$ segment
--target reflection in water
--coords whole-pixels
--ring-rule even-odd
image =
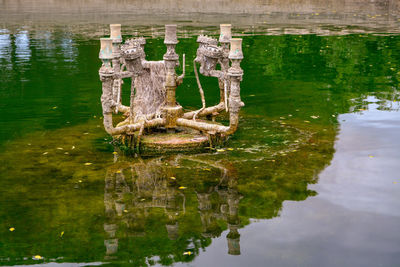
[[[57,62],[58,56],[56,52],[57,50],[57,44],[56,44],[58,36],[56,36],[49,30],[44,30],[40,31],[35,31],[32,37],[32,42],[34,42],[35,50],[39,52],[40,57],[45,57],[47,62],[49,62],[49,64],[56,64]]]
[[[7,29],[0,29],[0,59],[9,62],[11,58],[11,40],[9,32]]]
[[[220,177],[207,185],[203,185],[191,192],[195,195],[198,203],[197,208],[201,224],[201,236],[205,238],[219,237],[224,230],[221,226],[221,220],[226,223],[229,231],[227,238],[228,255],[240,255],[240,235],[238,231],[240,226],[239,213],[239,201],[241,197],[237,189],[237,172],[233,165],[221,162],[213,162],[197,158],[193,156],[173,156],[168,158],[164,157],[130,162],[116,163],[107,169],[105,181],[104,203],[106,220],[104,224],[106,253],[105,260],[117,259],[118,250],[118,234],[119,228],[123,228],[122,236],[133,236],[146,237],[146,224],[154,214],[155,209],[161,210],[164,217],[164,225],[168,238],[173,241],[180,238],[179,222],[184,221],[187,205],[185,187],[178,185],[175,175],[183,162],[194,164],[191,168],[215,168],[220,170]],[[194,246],[188,245],[185,250],[195,254]],[[203,179],[194,174],[193,179]]]
[[[60,44],[62,52],[64,57],[64,61],[67,62],[73,62],[76,60],[77,54],[78,52],[75,44],[74,43],[72,34],[68,33],[64,33],[60,41],[61,41],[61,44]]]
[[[22,30],[15,34],[16,57],[18,61],[29,61],[29,60],[31,56],[31,51],[29,46],[30,44],[29,34],[27,30]]]

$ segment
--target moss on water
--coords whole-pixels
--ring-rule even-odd
[[[267,138],[264,146],[255,147],[241,133],[228,143],[231,147],[222,151],[188,155],[168,155],[145,159],[126,157],[120,153],[114,154],[110,141],[101,127],[97,127],[99,119],[91,119],[87,123],[57,130],[27,134],[24,138],[9,142],[0,154],[2,179],[0,201],[5,204],[0,215],[3,219],[0,225],[2,239],[5,244],[1,257],[10,256],[15,263],[28,261],[18,260],[26,256],[40,254],[47,261],[57,259],[61,262],[102,261],[124,261],[130,259],[139,264],[152,255],[160,255],[160,262],[188,260],[181,255],[187,250],[188,240],[195,240],[194,254],[199,253],[198,249],[210,245],[210,236],[219,236],[227,227],[228,215],[220,212],[223,206],[236,202],[241,227],[249,223],[249,218],[271,218],[278,215],[284,200],[302,200],[316,193],[307,189],[307,184],[316,182],[316,170],[322,170],[332,157],[335,126],[323,132],[323,126],[305,124],[294,120],[282,126],[279,122],[272,121],[265,127],[273,136]],[[110,240],[109,233],[104,230],[107,225],[115,225],[119,250],[113,254],[107,254],[104,240]],[[176,234],[167,231],[167,225],[179,224]],[[251,129],[243,129],[248,137],[252,138]],[[12,225],[17,230],[11,233],[7,229]]]

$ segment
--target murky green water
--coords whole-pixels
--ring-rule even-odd
[[[101,86],[98,76],[99,41],[61,30],[30,30],[20,26],[19,30],[0,29],[0,265],[24,265],[55,262],[68,266],[112,264],[117,265],[267,266],[396,266],[400,261],[400,160],[400,121],[398,88],[400,76],[400,35],[355,34],[340,36],[292,35],[269,36],[259,35],[244,35],[242,99],[246,105],[242,110],[239,129],[223,151],[191,155],[172,155],[148,158],[131,157],[115,154],[102,125],[100,100]],[[178,88],[177,99],[184,107],[192,108],[201,106],[191,64],[183,85]],[[191,60],[195,56],[196,43],[189,27],[177,47],[178,53]],[[149,59],[160,59],[166,50],[161,39],[149,37],[146,52]],[[219,93],[215,79],[202,79],[208,103],[215,103]]]

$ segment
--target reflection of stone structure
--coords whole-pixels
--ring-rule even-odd
[[[228,224],[229,232],[227,236],[228,246],[228,253],[232,255],[240,255],[240,235],[238,232],[239,225],[240,221],[238,216],[239,196],[237,192],[232,190],[228,196],[229,213],[228,218]]]
[[[168,233],[168,237],[172,240],[176,240],[178,237],[178,230],[179,230],[178,226],[178,222],[174,223],[176,224],[167,224],[166,226]]]
[[[181,196],[180,192],[169,184],[167,180],[167,174],[161,166],[160,161],[155,160],[147,163],[139,162],[125,165],[121,167],[113,168],[109,168],[106,175],[104,201],[105,206],[106,222],[104,225],[104,229],[109,239],[105,240],[107,258],[118,252],[118,239],[116,233],[119,224],[122,223],[127,231],[124,235],[131,236],[145,236],[145,229],[146,219],[149,215],[149,209],[156,208],[163,208],[168,218],[166,228],[170,239],[176,239],[178,236],[178,224],[177,220],[182,210],[182,203],[181,199],[177,200],[177,196]],[[124,176],[131,173],[132,183]]]
[[[227,164],[222,167],[216,164],[213,166],[221,169],[223,174],[221,180],[217,186],[209,188],[206,193],[197,193],[198,203],[199,203],[198,208],[201,218],[203,227],[203,231],[202,235],[205,237],[215,237],[220,235],[222,231],[216,220],[221,219],[227,222],[229,231],[227,236],[228,246],[228,253],[232,255],[240,255],[240,235],[238,231],[240,224],[238,213],[239,202],[241,197],[237,191],[237,174],[235,168],[231,165]],[[216,207],[213,207],[211,200],[213,193],[216,193],[217,202]]]
[[[104,242],[106,249],[106,259],[115,259],[118,252],[119,239],[123,236],[146,236],[146,221],[152,216],[155,209],[163,209],[165,217],[165,229],[170,240],[177,240],[179,236],[179,222],[186,211],[186,195],[178,189],[174,179],[169,178],[176,174],[171,169],[182,157],[177,156],[167,164],[162,158],[158,158],[145,161],[141,160],[131,163],[117,163],[108,169],[105,180],[105,186],[104,201],[106,221],[104,227],[107,238]],[[237,178],[235,170],[232,166],[226,166],[217,163],[213,163],[208,166],[219,168],[222,172],[222,176],[219,181],[205,189],[207,192],[196,192],[202,228],[202,236],[207,238],[221,236],[222,229],[217,221],[221,220],[227,223],[229,230],[227,237],[228,243],[228,253],[234,255],[240,255],[239,235],[238,230],[239,226],[238,207],[240,197],[236,188]],[[202,165],[207,163],[190,157],[185,157],[184,160],[191,160]],[[123,229],[125,233],[118,233],[118,229]]]

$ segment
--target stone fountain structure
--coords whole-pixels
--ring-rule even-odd
[[[168,48],[161,61],[147,61],[144,49],[147,40],[141,37],[128,40],[122,45],[121,24],[110,24],[111,31],[110,38],[100,38],[101,46],[99,57],[103,63],[99,71],[100,79],[102,83],[102,93],[101,100],[103,112],[105,130],[125,147],[134,150],[163,152],[164,151],[182,151],[212,147],[224,141],[237,130],[239,119],[239,110],[244,105],[240,98],[240,84],[243,74],[240,63],[243,58],[242,47],[242,38],[231,38],[231,24],[220,24],[221,33],[218,40],[207,36],[201,35],[196,39],[199,44],[194,62],[194,69],[202,103],[202,107],[197,110],[184,112],[182,106],[176,102],[175,94],[178,86],[182,84],[185,73],[185,55],[183,55],[183,73],[178,76],[175,70],[180,64],[179,55],[175,52],[175,48],[178,43],[176,25],[166,25],[164,43]],[[203,75],[217,78],[220,92],[220,102],[216,105],[207,107],[199,77],[196,64],[200,64],[199,72]],[[123,79],[131,79],[131,88],[129,106],[123,105],[121,95]],[[229,116],[229,126],[216,122],[216,116],[225,111]],[[113,114],[122,113],[126,118],[115,126],[113,122]]]

